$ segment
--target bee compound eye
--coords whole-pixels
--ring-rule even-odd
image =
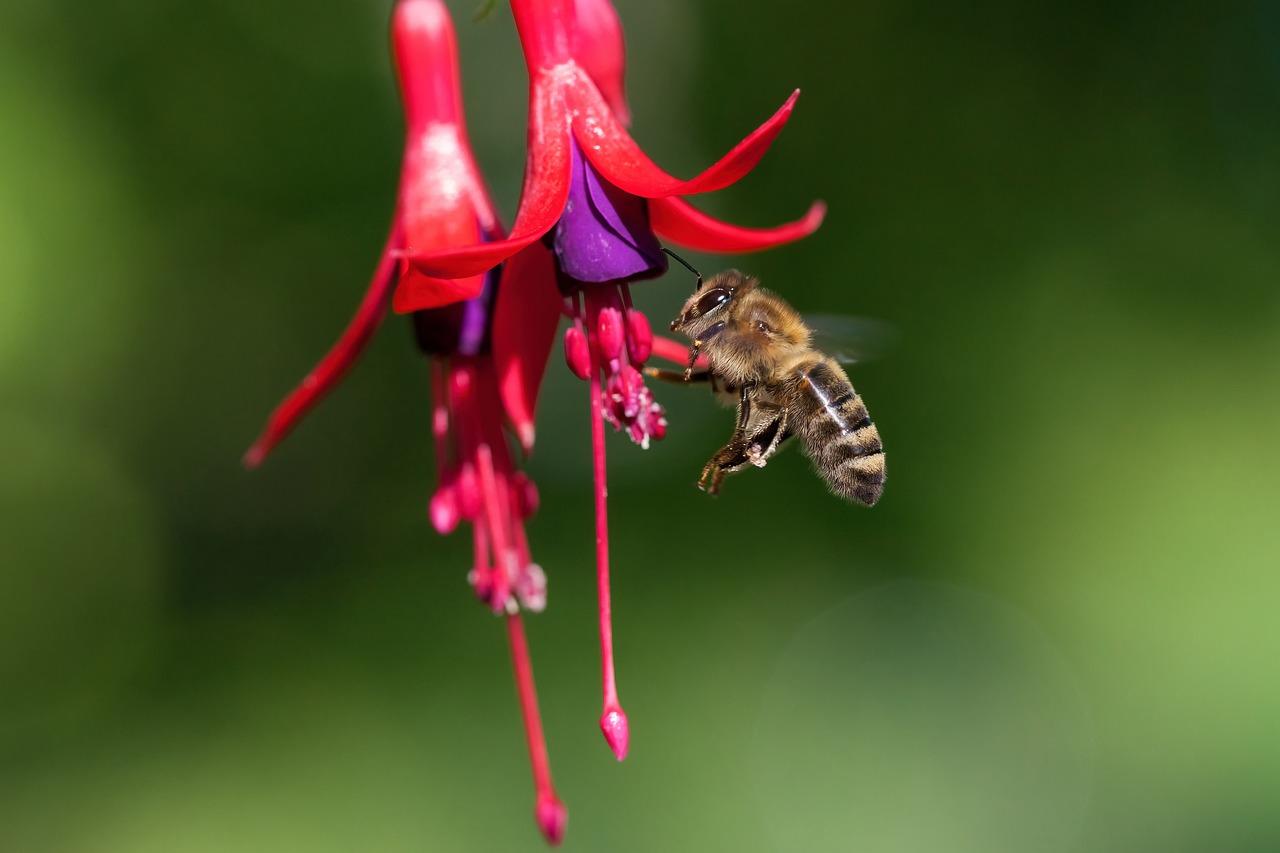
[[[696,306],[696,314],[699,316],[705,315],[720,307],[732,298],[728,290],[717,287],[707,292],[698,302]]]

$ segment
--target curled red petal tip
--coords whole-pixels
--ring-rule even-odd
[[[396,254],[403,242],[403,228],[398,219],[392,228],[378,264],[359,307],[337,341],[316,366],[274,410],[260,435],[242,458],[242,464],[249,470],[257,468],[276,445],[287,436],[302,418],[326,393],[332,389],[359,357],[386,314],[391,290],[396,278]]]
[[[243,455],[241,461],[243,467],[248,470],[253,470],[259,467],[264,460],[267,452],[260,441],[250,447]]]
[[[731,253],[751,252],[777,247],[807,237],[821,226],[827,210],[825,202],[815,201],[801,218],[778,226],[767,228],[751,228],[738,226],[719,220],[700,211],[683,199],[671,197],[652,200],[649,208],[653,230],[666,240],[696,251]]]
[[[754,168],[788,121],[800,92],[797,88],[773,115],[700,175],[686,181],[666,173],[649,158],[608,108],[599,92],[579,68],[580,78],[568,86],[575,113],[573,127],[577,139],[593,167],[612,184],[630,194],[650,199],[715,191],[737,182]]]
[[[629,722],[625,713],[618,705],[607,706],[600,720],[600,726],[605,739],[619,762],[623,761],[627,756],[629,748]]]
[[[526,455],[532,452],[534,446],[536,441],[536,429],[533,423],[521,423],[516,426],[516,435],[523,451]]]

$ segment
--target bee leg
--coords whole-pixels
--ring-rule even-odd
[[[703,382],[710,381],[711,372],[707,370],[695,371],[687,376],[681,372],[652,367],[645,367],[643,371],[644,375],[658,380],[675,383],[694,382]]]
[[[688,365],[683,373],[683,381],[691,381],[694,371],[695,364],[699,356],[702,344],[702,340],[694,340],[690,349],[689,356]]]
[[[739,402],[736,425],[734,435],[731,441],[731,445],[734,441],[741,443],[744,438],[744,432],[751,418],[754,385],[746,384],[739,389]]]
[[[694,371],[695,364],[705,343],[723,331],[726,326],[726,322],[717,322],[703,332],[701,337],[692,341],[689,353],[688,365],[684,373],[685,381],[689,381]]]
[[[719,494],[721,484],[725,476],[725,471],[722,469],[716,469],[710,484],[706,490],[708,494],[715,496]]]
[[[698,488],[710,495],[718,495],[722,483],[727,472],[725,468],[717,460],[731,448],[727,447],[718,452],[704,467],[698,481]],[[734,458],[741,458],[741,450],[733,450]]]
[[[713,495],[718,494],[719,482],[724,476],[713,460],[707,463],[703,468],[697,483],[698,488],[703,491]],[[711,486],[713,475],[715,478],[715,485]]]
[[[766,466],[768,460],[777,450],[781,445],[787,434],[787,427],[789,419],[788,409],[782,408],[776,417],[769,421],[751,437],[745,452],[746,457],[750,463],[756,467],[762,468]]]
[[[755,390],[754,386],[748,385],[740,388],[740,395],[737,421],[733,435],[728,443],[713,455],[704,467],[698,481],[698,487],[709,494],[717,495],[726,474],[739,469],[751,463],[745,431],[747,425],[750,421]]]

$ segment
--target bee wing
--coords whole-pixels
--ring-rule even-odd
[[[895,345],[899,336],[896,328],[885,321],[860,316],[825,314],[805,314],[804,319],[812,333],[812,347],[845,364],[860,364],[880,358]]]

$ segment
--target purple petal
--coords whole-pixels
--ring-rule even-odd
[[[482,292],[472,299],[433,309],[417,311],[412,314],[415,336],[420,350],[427,354],[442,355],[476,355],[489,350],[489,320],[501,272],[501,265],[486,272]]]
[[[665,272],[668,263],[650,226],[647,204],[644,199],[626,193],[602,179],[582,154],[575,142],[571,142],[572,173],[569,196],[564,210],[553,232],[553,246],[561,270],[565,275],[582,282],[601,282],[649,278]]]

